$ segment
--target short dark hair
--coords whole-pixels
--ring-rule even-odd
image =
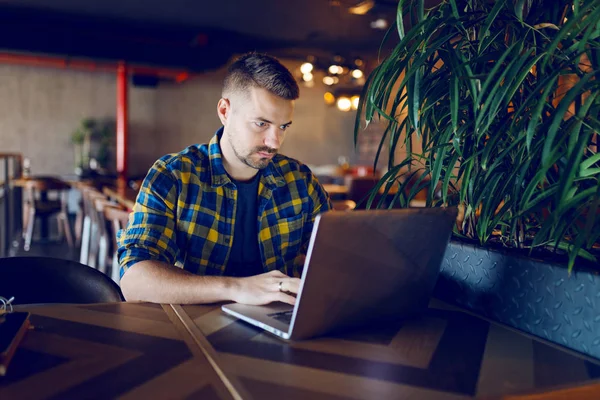
[[[236,90],[240,90],[244,91],[253,86],[265,89],[278,96],[287,100],[296,100],[299,96],[299,88],[296,81],[288,69],[284,66],[275,58],[269,55],[252,52],[245,54],[236,60],[228,69],[228,73],[224,81],[223,94]]]

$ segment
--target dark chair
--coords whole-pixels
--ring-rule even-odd
[[[367,202],[369,193],[376,185],[379,181],[379,177],[371,175],[367,176],[346,176],[346,186],[348,186],[348,199],[353,201],[357,204],[355,209],[365,209]],[[381,194],[376,194],[371,207],[375,209],[381,198]]]
[[[62,240],[62,232],[64,231],[69,246],[73,248],[74,244],[68,217],[67,208],[67,196],[71,186],[59,179],[51,177],[36,177],[28,179],[25,184],[24,225],[24,250],[29,251],[31,246],[36,218],[43,218],[42,232],[42,236],[47,236],[47,219],[52,215],[56,215],[58,219],[59,236]],[[50,192],[58,195],[58,200],[51,200],[47,197]]]
[[[13,304],[66,303],[74,303],[83,304],[87,303],[120,302],[124,300],[119,286],[108,277],[95,269],[70,260],[58,259],[43,257],[11,257],[7,258],[0,258],[0,295],[6,298],[15,297]]]
[[[120,270],[117,253],[118,245],[116,236],[119,230],[125,229],[128,223],[130,212],[118,206],[104,206],[104,218],[109,224],[110,228],[108,231],[108,235],[112,238],[111,248],[112,252],[111,277],[115,282],[120,282]]]

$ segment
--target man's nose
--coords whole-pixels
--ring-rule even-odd
[[[266,146],[272,149],[279,149],[280,145],[280,136],[278,131],[278,127],[272,126],[268,131],[264,141],[265,146]]]

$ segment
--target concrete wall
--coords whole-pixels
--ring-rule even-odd
[[[115,119],[116,111],[115,78],[114,74],[7,65],[0,65],[0,152],[20,152],[32,160],[32,174],[72,174],[74,169],[74,152],[70,136],[83,118]],[[197,76],[182,85],[163,83],[154,89],[130,87],[130,142],[129,165],[130,175],[143,175],[154,160],[166,153],[179,151],[190,144],[207,142],[220,125],[216,112],[216,105],[220,95],[224,69]],[[290,129],[281,152],[313,165],[337,163],[338,156],[343,155],[355,160],[352,136],[355,112],[344,113],[323,103],[324,85],[318,83],[312,88],[301,87],[301,98],[297,101],[293,125]],[[286,63],[290,69],[299,68],[297,63]]]
[[[165,84],[158,87],[157,106],[157,140],[159,147],[167,152],[178,151],[191,144],[208,142],[220,125],[216,110],[217,103],[220,97],[222,84],[226,70],[219,70],[197,77],[183,85]],[[354,158],[353,135],[355,112],[342,112],[333,107],[324,105],[323,96],[326,91],[324,84],[317,84],[312,88],[301,86],[301,95],[297,101],[292,125],[288,131],[281,153],[296,158],[306,163],[317,165],[326,164],[336,164],[340,155]],[[286,63],[290,71],[298,68],[300,64]]]
[[[0,152],[22,152],[26,158],[31,158],[32,174],[71,174],[74,170],[74,151],[70,136],[84,118],[115,119],[116,109],[115,76],[107,73],[96,73],[22,66],[0,65]],[[140,173],[148,168],[150,160],[157,155],[154,145],[156,90],[132,88],[130,92],[131,150],[129,160],[132,165],[131,173]]]

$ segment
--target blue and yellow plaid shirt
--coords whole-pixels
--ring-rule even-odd
[[[118,234],[118,253],[122,276],[129,267],[142,260],[155,260],[180,267],[194,274],[207,275],[224,275],[233,241],[236,213],[237,189],[224,169],[219,141],[222,127],[208,144],[190,146],[181,152],[164,156],[153,165],[143,182],[127,227]],[[316,216],[332,208],[326,192],[306,166],[293,159],[277,154],[262,172],[258,192],[258,240],[265,272],[276,269],[291,276],[301,276],[303,256],[306,252]]]

